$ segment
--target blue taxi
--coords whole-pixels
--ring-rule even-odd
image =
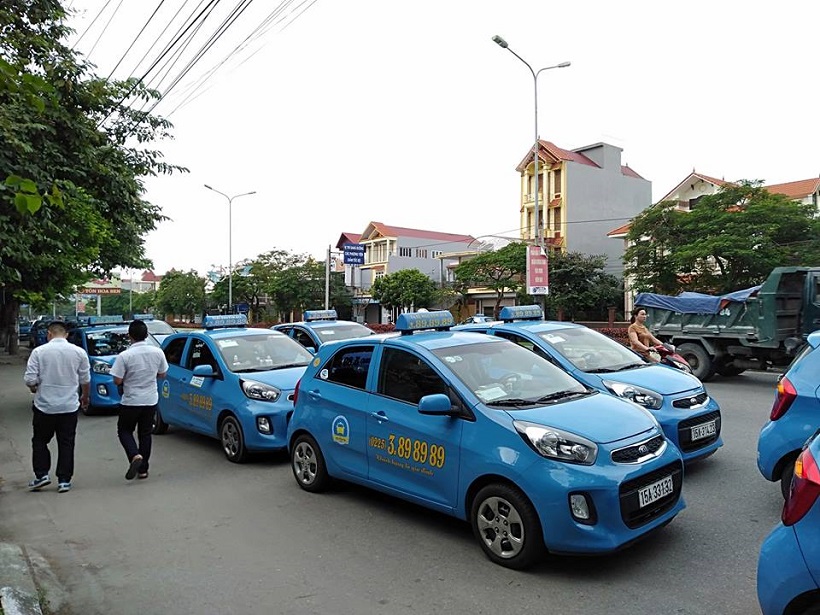
[[[760,473],[769,481],[779,481],[784,498],[788,492],[795,460],[807,438],[820,427],[820,390],[817,383],[820,378],[820,330],[808,335],[807,342],[797,354],[786,372],[778,381],[770,414],[759,435],[757,449],[757,462]]]
[[[667,438],[679,448],[686,462],[704,458],[714,453],[723,443],[721,436],[721,413],[718,403],[708,395],[703,385],[696,377],[677,369],[645,360],[641,356],[610,338],[585,326],[566,322],[544,321],[540,306],[509,306],[501,309],[498,322],[459,326],[457,330],[480,332],[510,340],[542,356],[588,386],[632,401],[651,411],[662,427]]]
[[[326,489],[333,478],[354,482],[470,522],[477,541],[491,562],[519,570],[537,562],[546,549],[554,553],[602,553],[616,550],[669,523],[685,506],[682,495],[683,463],[677,447],[666,438],[652,414],[630,402],[597,392],[529,351],[501,338],[449,330],[454,323],[449,311],[401,314],[392,333],[322,345],[300,382],[287,435],[293,474],[300,488],[314,493]]]
[[[759,555],[757,575],[758,600],[764,615],[817,615],[820,611],[820,430],[807,441],[794,464],[794,473],[781,516],[781,521],[763,542]]]
[[[141,320],[145,321],[149,333],[153,336],[155,340],[161,344],[168,336],[176,332],[176,331],[173,327],[163,320],[155,319],[154,315],[150,313],[146,313],[142,314],[134,314],[133,316],[134,320]]]
[[[115,410],[121,401],[121,394],[109,372],[117,356],[132,344],[128,332],[128,323],[120,314],[111,316],[93,316],[86,318],[80,326],[69,327],[68,341],[82,348],[88,354],[90,365],[90,405],[82,409],[84,414],[89,414]],[[159,343],[149,334],[146,342],[160,347]]]
[[[357,322],[338,320],[336,310],[311,310],[305,311],[301,322],[279,324],[271,328],[287,334],[313,353],[325,342],[345,339],[365,337],[374,334],[372,330]]]
[[[156,416],[154,433],[163,434],[172,425],[220,439],[227,460],[238,463],[246,460],[250,452],[279,450],[286,447],[287,422],[293,410],[293,394],[296,384],[313,356],[299,344],[282,333],[260,328],[249,328],[244,314],[205,317],[202,322],[203,330],[177,332],[166,338],[162,345],[169,367],[166,378],[160,383],[159,410]]]

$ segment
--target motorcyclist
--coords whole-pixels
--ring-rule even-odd
[[[645,324],[647,314],[644,308],[636,307],[632,312],[631,323],[628,329],[628,336],[631,349],[637,352],[648,360],[655,362],[660,362],[660,357],[654,350],[653,346],[662,345],[662,342],[653,336]]]

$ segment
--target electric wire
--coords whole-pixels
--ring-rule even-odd
[[[106,23],[99,35],[89,51],[85,56],[86,60],[90,60],[90,58],[93,52],[113,20],[122,4],[124,0],[120,0],[119,3],[114,10],[109,19]]]
[[[106,79],[106,81],[110,80],[114,73],[124,60],[125,58],[132,49],[138,40],[164,3],[166,0],[161,0],[140,30],[134,39],[116,64],[112,69]]]
[[[74,43],[71,49],[73,51],[79,43],[88,32],[93,25],[106,9],[112,0],[107,0],[105,4],[86,28],[80,36]]]

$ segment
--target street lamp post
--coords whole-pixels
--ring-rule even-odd
[[[524,63],[533,75],[534,83],[534,150],[533,154],[534,164],[534,210],[535,242],[543,251],[544,249],[540,218],[539,203],[539,181],[538,158],[539,143],[538,126],[538,93],[537,80],[539,75],[544,71],[559,68],[569,67],[572,64],[568,61],[554,65],[545,67],[535,71],[529,63],[508,46],[508,43],[501,37],[497,35],[491,39],[501,47],[508,50],[523,63]]]
[[[232,201],[237,198],[244,196],[255,194],[256,192],[252,191],[232,196],[230,196],[206,184],[205,183],[204,187],[221,195],[226,198],[228,202],[229,224],[228,231],[229,239],[228,243],[229,261],[228,266],[229,278],[228,301],[228,308],[231,313],[233,311],[232,292]]]

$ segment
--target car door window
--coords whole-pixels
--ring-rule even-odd
[[[419,357],[403,350],[391,348],[385,348],[380,367],[378,386],[378,392],[383,395],[416,405],[423,396],[437,393],[449,395],[449,388],[447,384],[429,364]]]
[[[296,341],[300,343],[304,347],[316,351],[316,344],[307,332],[298,328],[294,328],[293,332],[293,336]]]
[[[336,353],[319,373],[319,377],[328,381],[364,390],[366,386],[368,373],[373,351],[373,346],[352,346],[343,349]]]
[[[83,336],[83,332],[74,330],[74,331],[69,332],[68,339],[69,342],[82,348],[83,348],[82,340]]]
[[[166,359],[169,365],[181,365],[184,347],[187,340],[186,338],[179,338],[171,341],[165,350]]]
[[[204,340],[198,339],[192,339],[187,366],[191,370],[200,365],[207,365],[217,372],[218,366],[213,354]]]

